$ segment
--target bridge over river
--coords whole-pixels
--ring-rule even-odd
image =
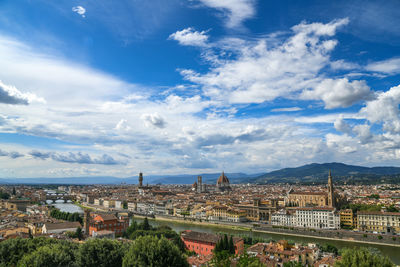
[[[50,193],[46,194],[46,201],[49,200],[50,200],[54,203],[58,200],[64,200],[65,204],[68,200],[73,201],[77,200],[76,199],[76,197],[68,194],[66,193]]]

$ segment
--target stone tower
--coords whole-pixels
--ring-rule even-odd
[[[90,211],[89,209],[85,209],[84,212],[84,226],[85,234],[89,236],[90,236],[89,230],[90,222]]]
[[[143,187],[143,175],[141,171],[139,174],[138,182],[139,180],[139,187]]]
[[[332,180],[331,171],[329,171],[328,182],[328,206],[330,207],[334,207],[335,205],[334,193],[333,184]]]
[[[200,193],[203,191],[202,178],[202,176],[198,176],[197,187],[197,192]]]

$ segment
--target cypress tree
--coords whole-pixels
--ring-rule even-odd
[[[147,218],[146,216],[143,222],[142,229],[145,230],[150,230],[150,226]]]
[[[227,234],[225,234],[224,237],[223,246],[223,250],[228,250],[229,252],[229,244]]]
[[[230,235],[229,244],[229,251],[231,254],[235,254],[235,250],[233,241],[233,237],[231,236]]]

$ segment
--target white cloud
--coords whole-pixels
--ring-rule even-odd
[[[179,42],[179,44],[189,46],[207,46],[208,35],[206,35],[206,31],[196,31],[192,28],[190,27],[179,31],[178,31],[170,35],[168,39],[170,39],[175,40]]]
[[[400,112],[399,108],[400,100],[400,85],[395,87],[390,88],[387,92],[382,92],[378,93],[376,99],[371,101],[368,101],[365,107],[360,110],[360,114],[364,116],[372,123],[383,123],[383,130],[392,133],[400,133]]]
[[[166,123],[164,119],[157,113],[153,113],[155,114],[143,114],[142,117],[143,121],[144,119],[145,124],[147,127],[152,126],[158,128],[164,128]]]
[[[385,60],[370,63],[364,68],[369,71],[378,72],[391,75],[398,74],[400,73],[400,58],[393,58]]]
[[[72,11],[75,12],[80,15],[84,18],[85,18],[86,9],[84,7],[80,6],[74,6],[73,8],[72,6]]]
[[[299,111],[303,110],[303,108],[297,107],[289,107],[287,108],[277,108],[271,109],[271,112],[292,112]]]
[[[303,91],[301,97],[304,99],[310,99],[317,100],[321,99],[325,103],[325,108],[330,109],[341,107],[348,107],[359,101],[364,100],[373,99],[373,94],[368,86],[365,81],[358,81],[356,80],[351,82],[346,78],[334,80],[335,79],[326,79],[320,82],[314,89],[308,90]]]
[[[36,102],[45,103],[45,99],[38,97],[34,94],[30,93],[23,93],[13,86],[4,84],[1,80],[0,82],[0,104],[24,105],[28,105],[29,103]]]
[[[230,28],[241,26],[243,21],[252,17],[255,15],[255,0],[198,0],[203,4],[211,8],[214,8],[222,12],[226,18],[226,26]]]
[[[131,128],[128,124],[127,120],[123,119],[121,119],[117,124],[115,127],[116,130],[125,131],[129,131]]]
[[[334,123],[334,128],[338,131],[348,134],[350,134],[352,133],[352,129],[350,125],[344,121],[343,117],[340,117],[336,119]]]
[[[261,103],[265,101],[271,101],[279,97],[292,98],[306,88],[314,88],[321,80],[320,74],[321,70],[330,64],[330,53],[338,42],[324,38],[334,35],[337,28],[347,23],[349,19],[343,19],[324,24],[320,23],[302,24],[292,27],[293,35],[286,40],[268,46],[267,38],[252,42],[243,42],[232,51],[228,51],[235,54],[232,59],[226,58],[227,50],[220,53],[220,59],[215,60],[213,56],[213,66],[208,73],[201,74],[191,70],[181,70],[182,77],[201,86],[205,95],[215,100],[222,101],[232,104],[237,103]]]

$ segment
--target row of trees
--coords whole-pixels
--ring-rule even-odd
[[[0,191],[0,199],[9,199],[10,195],[6,192]]]
[[[154,227],[150,225],[146,217],[142,223],[138,223],[134,220],[129,228],[125,231],[124,236],[129,239],[134,240],[142,236],[153,236],[159,238],[164,237],[170,240],[178,247],[181,252],[185,252],[185,247],[183,242],[179,235],[168,226],[162,225],[164,226]]]
[[[220,238],[215,247],[214,252],[215,253],[216,253],[224,251],[228,252],[230,254],[235,254],[235,249],[232,236],[231,235],[228,242],[228,237],[226,233],[222,238]]]
[[[78,212],[72,213],[59,211],[61,210],[54,208],[50,211],[50,216],[54,218],[64,220],[73,222],[76,221],[80,222],[82,225],[83,220],[79,213]]]
[[[165,237],[144,236],[128,243],[124,243],[119,241],[107,239],[91,239],[82,244],[78,244],[73,242],[62,240],[57,240],[48,238],[16,239],[11,239],[0,243],[0,266],[21,266],[44,267],[65,266],[76,267],[80,266],[90,267],[151,266],[188,266],[186,258],[176,245]]]

